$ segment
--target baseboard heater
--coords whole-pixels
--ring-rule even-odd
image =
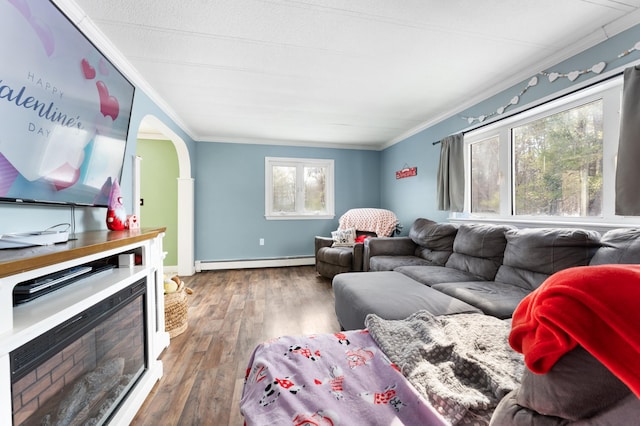
[[[195,266],[196,272],[211,270],[238,269],[263,268],[274,267],[300,266],[311,265],[315,264],[315,256],[304,256],[302,257],[291,257],[281,258],[259,259],[232,260],[216,261],[196,261]]]

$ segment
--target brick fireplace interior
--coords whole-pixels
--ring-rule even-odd
[[[10,353],[13,425],[63,424],[67,425],[106,424],[146,369],[146,315],[145,311],[146,279],[142,279],[14,350]]]

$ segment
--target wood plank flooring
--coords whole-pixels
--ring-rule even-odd
[[[251,352],[258,343],[279,336],[334,332],[340,331],[334,310],[334,299],[330,280],[317,275],[313,266],[217,271],[202,272],[183,280],[194,291],[189,297],[189,326],[185,332],[173,338],[161,357],[164,367],[164,376],[155,386],[131,424],[136,425],[189,425],[240,426],[244,423],[239,408],[244,375]]]

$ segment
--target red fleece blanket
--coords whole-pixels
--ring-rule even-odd
[[[528,368],[535,373],[543,374],[550,370],[559,358],[579,344],[601,362],[632,390],[640,398],[640,265],[601,265],[572,268],[558,272],[547,279],[539,288],[524,299],[514,312],[509,342],[513,349],[523,354]]]

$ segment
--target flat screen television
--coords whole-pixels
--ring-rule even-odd
[[[107,206],[112,182],[119,181],[122,170],[135,87],[50,0],[0,0],[0,14],[2,21],[0,28],[0,201],[9,201],[99,206]]]

